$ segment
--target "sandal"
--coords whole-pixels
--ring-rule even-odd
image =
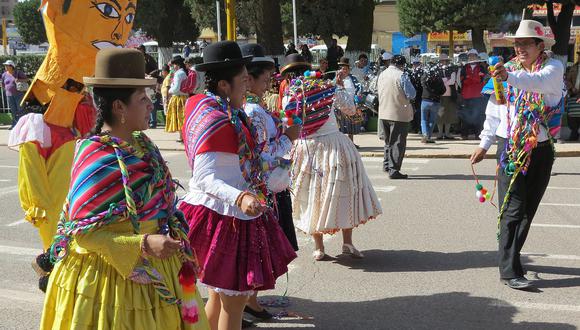
[[[342,250],[343,254],[345,254],[349,255],[354,258],[360,259],[364,258],[364,254],[357,250],[353,245],[349,244],[343,244]]]
[[[320,261],[324,259],[326,255],[325,254],[323,250],[318,249],[313,252],[313,257],[316,261]]]

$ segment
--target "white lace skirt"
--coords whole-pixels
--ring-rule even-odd
[[[292,191],[293,218],[297,222],[297,228],[308,234],[318,233],[331,234],[343,229],[353,228],[374,218],[382,213],[382,208],[365,170],[359,153],[352,142],[344,135],[338,131],[327,135],[295,141],[295,149],[293,154]]]

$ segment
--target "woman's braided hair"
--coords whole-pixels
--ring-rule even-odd
[[[205,75],[206,83],[206,87],[208,91],[212,93],[217,95],[217,89],[219,81],[224,80],[231,84],[234,78],[244,69],[244,65],[241,65],[224,69],[207,71]]]
[[[105,123],[110,126],[115,123],[115,118],[112,111],[114,101],[119,100],[128,105],[131,96],[137,90],[134,88],[111,88],[95,87],[92,91],[94,104],[97,112],[97,114],[95,126],[91,132],[91,135],[97,135],[101,134],[102,128]]]

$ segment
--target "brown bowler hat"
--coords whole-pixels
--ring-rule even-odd
[[[280,69],[281,75],[288,71],[298,72],[301,74],[306,70],[311,70],[311,64],[305,60],[303,56],[298,54],[294,53],[285,57],[285,65]]]
[[[145,62],[144,55],[140,51],[135,49],[113,48],[107,48],[101,50],[97,53],[95,67],[95,77],[84,77],[83,80],[86,86],[113,88],[125,88],[148,87],[156,85],[156,79],[145,79]]]

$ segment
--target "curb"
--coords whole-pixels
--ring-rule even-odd
[[[471,154],[406,154],[404,158],[418,158],[441,159],[469,159],[471,156]],[[568,158],[573,157],[580,157],[580,150],[574,150],[570,151],[562,151],[556,152],[556,157]],[[360,152],[361,157],[384,157],[384,153],[372,152]],[[184,151],[184,148],[166,147],[160,147],[159,150],[162,151]],[[494,159],[496,158],[495,154],[488,154],[484,157],[487,159]],[[7,147],[7,143],[0,143],[0,146]]]

